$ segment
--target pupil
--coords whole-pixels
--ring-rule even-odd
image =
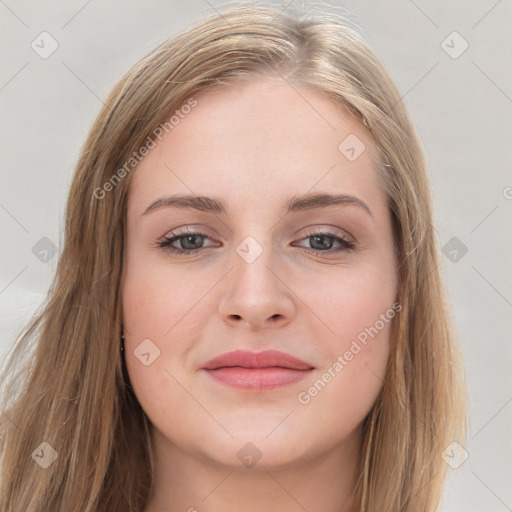
[[[200,239],[199,244],[200,245],[202,237],[203,236],[197,235],[187,235],[184,239],[184,243],[182,243],[185,249],[194,249],[199,247],[194,247],[195,243],[194,245],[193,240],[197,238]],[[188,244],[192,239],[191,245],[193,246],[189,248]]]

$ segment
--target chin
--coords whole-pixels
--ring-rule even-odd
[[[244,432],[239,435],[235,432],[231,431],[233,438],[226,438],[224,435],[222,440],[212,440],[212,445],[198,447],[200,452],[213,463],[229,470],[271,470],[288,469],[299,465],[315,455],[312,453],[306,453],[304,441],[288,434],[285,441],[279,436],[273,437],[266,428],[259,432],[254,427],[249,431]]]

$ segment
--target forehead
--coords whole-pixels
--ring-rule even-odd
[[[266,202],[278,194],[289,196],[319,191],[347,193],[366,196],[368,200],[378,192],[374,168],[377,160],[377,150],[372,138],[362,123],[349,114],[345,109],[315,89],[284,82],[259,81],[248,85],[224,86],[195,95],[196,106],[177,113],[174,125],[139,164],[130,183],[130,204],[141,212],[149,201],[170,192],[223,197],[233,206],[242,208],[250,203],[256,208],[259,200]]]

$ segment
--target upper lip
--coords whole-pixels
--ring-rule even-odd
[[[308,370],[314,367],[308,363],[289,354],[274,350],[268,350],[260,352],[253,352],[242,350],[236,350],[221,355],[210,360],[202,368],[211,370],[226,367],[260,368],[279,367],[300,370]]]

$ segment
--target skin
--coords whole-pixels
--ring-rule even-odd
[[[152,424],[152,440],[156,467],[154,484],[146,512],[243,510],[247,512],[304,511],[352,512],[358,509],[350,497],[355,485],[362,423],[380,392],[391,348],[391,321],[384,326],[306,405],[299,402],[297,394],[308,390],[350,347],[353,340],[392,306],[397,294],[397,271],[389,212],[375,173],[376,147],[365,127],[336,104],[312,88],[262,79],[253,83],[210,90],[195,97],[199,104],[144,158],[131,178],[127,215],[127,241],[122,289],[126,365],[135,394]],[[315,368],[309,378],[269,391],[243,391],[220,384],[199,368],[211,358],[238,348],[256,352],[275,348],[309,362]],[[345,204],[286,214],[282,204],[292,196],[310,192],[342,193],[356,196],[370,208],[372,215],[357,205]],[[175,193],[214,197],[226,202],[226,215],[165,207],[143,215],[144,209],[158,197]],[[181,248],[199,247],[201,251],[189,258],[171,253],[157,243],[185,226],[208,236],[187,246],[183,237],[172,245]],[[355,134],[367,147],[355,161],[350,161],[337,147],[350,134]],[[263,253],[249,264],[235,250],[249,234],[263,247]],[[147,338],[160,350],[160,355],[146,367],[133,352]],[[246,467],[236,453],[250,441],[262,455],[254,466]],[[341,245],[332,238],[341,232],[356,242],[356,250],[335,252]],[[328,233],[318,244],[308,235],[317,230]],[[321,243],[328,245],[320,255],[308,254],[308,247],[322,251]]]

